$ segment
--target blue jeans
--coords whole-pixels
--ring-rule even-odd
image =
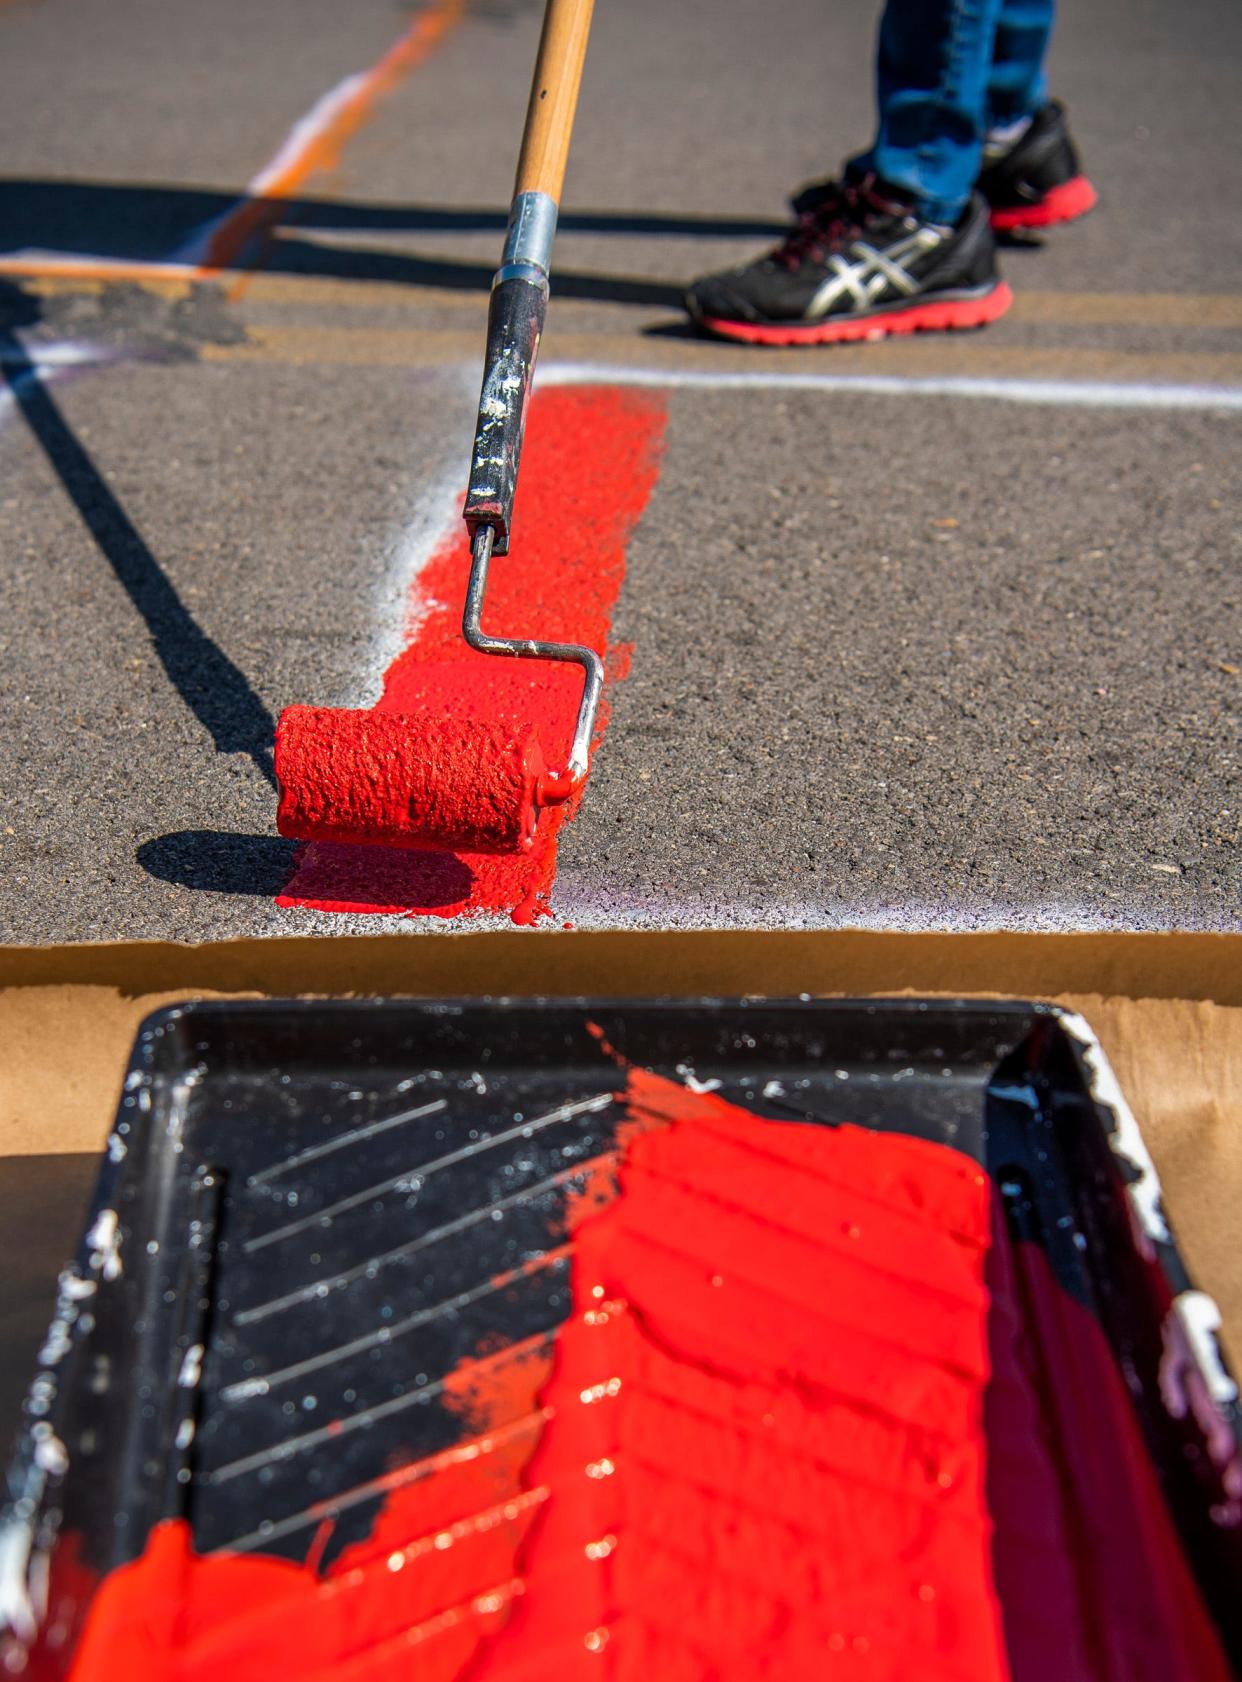
[[[962,215],[981,165],[984,140],[989,130],[1034,114],[1046,101],[1043,62],[1053,23],[1054,0],[888,0],[880,24],[877,60],[878,133],[870,150],[851,161],[850,170],[874,171],[884,182],[910,192],[928,220],[953,224]]]

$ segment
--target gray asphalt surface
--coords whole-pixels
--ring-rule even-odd
[[[1237,928],[1240,916],[1238,444],[1242,379],[1242,209],[1232,145],[1242,14],[1226,0],[1068,7],[1051,66],[1103,203],[1085,223],[1003,255],[1018,304],[987,333],[782,355],[706,345],[683,336],[674,300],[685,278],[758,248],[781,217],[783,196],[867,137],[871,13],[815,0],[600,5],[573,157],[546,358],[695,372],[733,370],[1223,387],[1189,408],[1060,405],[876,391],[673,390],[663,474],[631,544],[614,633],[636,646],[580,819],[563,839],[555,910],[577,924]],[[23,0],[0,7],[8,92],[0,111],[0,352],[22,402],[0,395],[0,669],[2,673],[0,939],[31,943],[444,926],[277,909],[294,848],[275,835],[269,756],[272,721],[287,702],[362,703],[377,693],[421,537],[445,520],[465,475],[487,283],[495,262],[538,23],[537,4],[482,0],[301,195],[244,291],[3,276],[6,255],[152,257],[226,209],[322,93],[378,56],[412,16],[389,0],[196,7],[183,0],[115,0],[104,18],[84,0]],[[23,357],[64,355],[70,343],[93,360],[32,379]]]

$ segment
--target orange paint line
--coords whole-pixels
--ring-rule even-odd
[[[0,274],[22,279],[53,277],[92,281],[204,280],[236,268],[247,242],[281,219],[283,205],[313,174],[335,167],[348,140],[372,116],[378,103],[392,92],[443,41],[464,15],[467,0],[431,0],[397,41],[367,70],[345,78],[300,119],[273,160],[252,180],[245,193],[208,235],[206,253],[197,261],[176,253],[167,261],[45,256],[0,258]],[[244,288],[244,277],[229,296],[236,298]]]
[[[203,270],[197,265],[172,261],[106,259],[102,258],[0,257],[0,274],[23,278],[63,277],[73,279],[111,281],[179,280],[189,282],[203,278]]]
[[[277,157],[251,184],[245,197],[213,232],[199,273],[208,274],[235,266],[242,249],[256,235],[280,219],[281,201],[290,198],[313,174],[337,166],[344,145],[372,114],[378,102],[391,93],[445,38],[464,15],[465,0],[434,0],[373,66],[337,85],[296,127]]]

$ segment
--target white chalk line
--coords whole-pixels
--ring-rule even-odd
[[[334,122],[338,114],[366,83],[368,72],[351,73],[322,95],[308,111],[296,120],[275,154],[251,180],[246,188],[229,208],[193,231],[171,255],[170,264],[190,266],[197,272],[208,261],[213,240],[220,229],[233,219],[241,205],[266,198],[286,173]]]
[[[731,371],[644,368],[624,365],[552,361],[541,366],[536,382],[543,385],[601,384],[680,389],[832,392],[909,396],[948,396],[1036,404],[1123,408],[1242,409],[1242,387],[1115,381],[1074,381],[974,376],[928,376],[841,374],[775,370]]]
[[[386,70],[400,81],[423,55],[413,56],[402,71],[395,68],[403,54],[413,54],[421,37],[425,51],[436,44],[437,30],[448,27],[461,13],[461,0],[433,0],[432,4],[414,14],[403,33],[367,68],[346,75],[316,100],[309,110],[296,119],[274,156],[252,178],[245,191],[227,211],[189,234],[172,259],[199,264],[205,273],[218,272],[224,265],[213,259],[213,245],[217,237],[246,205],[268,199],[291,198],[298,167],[311,158],[316,144],[331,133],[339,118],[356,103],[366,107],[368,90],[374,89],[379,99],[385,92],[382,79]]]
[[[305,114],[296,120],[276,154],[251,180],[243,197],[261,199],[276,185],[289,169],[300,163],[303,156],[330,127],[338,115],[367,84],[370,71],[358,71],[346,76],[319,98]]]
[[[369,707],[377,700],[389,667],[406,650],[431,604],[415,594],[415,586],[421,571],[445,540],[458,527],[473,428],[478,369],[464,365],[453,371],[464,389],[460,401],[445,391],[439,404],[444,423],[439,459],[428,475],[425,462],[420,469],[412,512],[399,532],[374,595],[373,626],[363,671],[339,705]]]
[[[8,372],[8,380],[0,381],[0,431],[4,428],[19,408],[19,399],[9,380],[19,386],[25,381],[49,385],[77,371],[90,367],[112,365],[119,359],[115,351],[94,346],[88,343],[66,340],[27,348],[28,367],[14,364],[11,360],[0,358]]]
[[[87,365],[100,365],[118,361],[118,353],[87,341],[63,340],[49,343],[23,344],[22,365],[28,363],[34,373],[41,374],[45,371]],[[0,353],[0,363],[10,367],[14,366],[14,358]]]
[[[153,276],[190,280],[203,280],[206,272],[225,273],[233,270],[215,265],[205,271],[215,237],[247,203],[265,199],[286,173],[332,124],[367,81],[368,71],[352,72],[323,94],[291,127],[274,155],[254,176],[228,207],[190,231],[166,258],[124,260],[124,266],[150,270]],[[37,265],[40,271],[76,273],[85,265],[106,265],[117,260],[90,253],[76,253],[71,257],[30,247],[15,255],[16,261]]]
[[[896,900],[887,903],[839,901],[829,905],[775,895],[770,901],[751,899],[729,901],[727,885],[717,893],[618,891],[585,881],[575,861],[575,832],[588,822],[591,796],[588,786],[587,805],[575,824],[562,831],[552,917],[528,932],[556,932],[564,922],[579,932],[744,933],[783,932],[906,934],[1239,933],[1237,919],[1190,908],[1171,918],[1166,909],[1146,903],[1113,911],[1087,901],[957,901],[948,887],[939,898]],[[340,932],[418,932],[431,919],[411,918],[407,912],[357,914],[298,910],[307,927]],[[509,913],[488,911],[454,917],[451,926],[480,933],[513,928]],[[582,845],[590,845],[591,836],[582,834]]]
[[[1087,902],[1004,903],[995,901],[956,903],[948,888],[940,899],[824,905],[775,897],[769,902],[754,900],[725,905],[726,887],[718,895],[618,893],[580,882],[566,830],[554,893],[555,925],[563,918],[583,932],[660,930],[665,932],[788,931],[894,933],[1080,933],[1155,932],[1238,933],[1237,921],[1217,915],[1179,914],[1175,923],[1162,908],[1128,906],[1124,912],[1111,912]]]

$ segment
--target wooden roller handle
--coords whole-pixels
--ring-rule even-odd
[[[593,0],[547,0],[540,42],[516,176],[515,195],[527,192],[543,192],[559,203],[593,8]]]

